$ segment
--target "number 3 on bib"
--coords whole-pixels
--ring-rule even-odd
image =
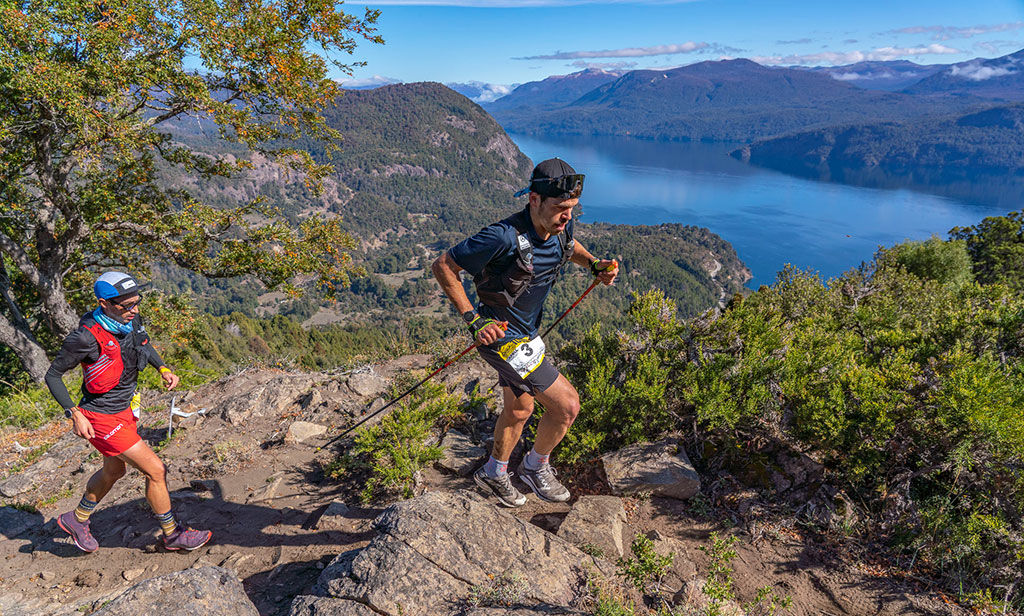
[[[525,378],[535,370],[544,360],[546,348],[542,340],[539,336],[530,340],[526,338],[517,339],[503,345],[498,352],[499,356],[511,366],[520,377]]]

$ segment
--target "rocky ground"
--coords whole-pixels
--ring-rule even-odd
[[[587,577],[616,581],[615,562],[638,532],[652,537],[658,552],[675,554],[672,570],[663,583],[666,596],[680,600],[697,594],[709,563],[703,547],[712,531],[739,536],[734,578],[739,601],[749,601],[763,585],[793,598],[791,613],[803,615],[958,614],[963,612],[916,581],[850,557],[850,550],[765,506],[766,491],[745,486],[741,474],[697,478],[676,439],[629,450],[567,478],[577,500],[559,505],[543,503],[531,495],[527,506],[510,512],[485,500],[467,476],[486,454],[485,441],[501,402],[471,410],[461,430],[441,435],[447,458],[421,475],[416,498],[389,508],[358,505],[358,484],[333,481],[322,470],[344,449],[346,441],[321,449],[331,437],[367,409],[380,408],[391,378],[428,365],[429,356],[410,356],[347,374],[313,374],[266,370],[246,370],[183,396],[177,403],[184,412],[206,411],[176,422],[172,439],[166,440],[170,394],[151,394],[141,432],[165,460],[177,516],[194,527],[213,529],[212,543],[192,553],[171,553],[158,548],[158,529],[142,496],[144,479],[134,470],[117,484],[91,519],[101,549],[91,555],[79,552],[55,523],[55,516],[76,506],[86,479],[101,463],[87,442],[53,425],[34,434],[3,435],[0,452],[32,463],[8,468],[0,487],[0,614],[167,613],[193,614],[336,615],[588,613]],[[478,384],[483,392],[496,386],[496,376],[477,360],[464,360],[441,375],[451,390],[468,393]],[[472,598],[506,589],[513,592],[512,608],[472,607]],[[796,463],[771,482],[799,484],[810,471]],[[53,441],[42,455],[24,448],[46,440]]]

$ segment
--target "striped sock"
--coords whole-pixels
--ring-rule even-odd
[[[156,514],[156,517],[160,525],[165,536],[169,536],[177,530],[177,524],[172,510],[170,510],[163,514]]]
[[[75,516],[79,523],[83,523],[87,521],[98,503],[90,500],[87,497],[83,496],[79,504],[74,511]]]

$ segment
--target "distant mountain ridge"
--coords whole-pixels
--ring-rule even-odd
[[[904,60],[894,61],[865,61],[847,65],[827,67],[791,67],[797,69],[828,74],[834,79],[864,88],[891,91],[899,91],[950,66],[939,64],[923,65]]]
[[[887,119],[900,120],[932,114],[947,114],[962,110],[976,100],[971,97],[932,99],[927,107],[912,104],[913,98],[906,94],[863,89],[819,72],[781,67],[767,67],[745,59],[704,62],[663,71],[646,70],[632,71],[587,92],[562,107],[552,107],[550,88],[542,92],[547,98],[533,106],[508,107],[504,97],[487,108],[508,131],[536,134],[620,135],[672,140],[748,141],[809,128]],[[558,87],[559,82],[549,82],[549,86]]]
[[[969,95],[1013,101],[1024,101],[1024,49],[1011,54],[991,59],[976,59],[951,65],[908,87],[903,91],[910,94],[944,94]]]
[[[579,97],[595,88],[618,78],[623,73],[596,69],[587,69],[570,74],[552,76],[540,81],[530,82],[520,85],[507,95],[484,106],[491,113],[523,107],[533,109],[552,109],[571,103]]]

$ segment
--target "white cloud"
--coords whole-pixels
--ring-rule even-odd
[[[898,29],[891,32],[903,34],[916,34],[931,33],[933,40],[943,41],[958,38],[969,38],[985,34],[1017,30],[1024,28],[1024,21],[1018,21],[999,24],[971,26],[967,27],[932,25],[934,26],[915,26]]]
[[[628,61],[612,62],[589,62],[582,60],[576,60],[568,66],[584,69],[590,68],[613,71],[631,69],[637,66],[637,62]]]
[[[984,66],[979,62],[971,62],[965,65],[953,66],[950,70],[950,76],[961,77],[973,81],[981,81],[995,77],[999,77],[1014,74],[1016,71],[1001,67]]]
[[[402,82],[401,80],[379,75],[375,75],[369,78],[343,80],[339,82],[342,88],[349,89],[362,89],[378,87]]]
[[[690,53],[709,47],[708,43],[688,41],[682,44],[659,45],[647,47],[638,47],[607,50],[558,52],[552,54],[515,58],[519,60],[565,60],[587,58],[641,57],[673,54]]]
[[[881,47],[868,51],[832,52],[823,52],[811,54],[793,54],[782,56],[752,56],[750,59],[761,64],[774,65],[839,65],[852,64],[864,61],[886,61],[924,55],[962,53],[961,50],[938,44],[931,44],[926,46],[910,47]]]

